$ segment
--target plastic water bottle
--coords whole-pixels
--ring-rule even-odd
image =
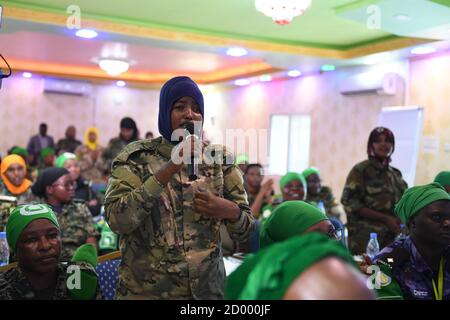
[[[323,213],[326,214],[326,211],[323,201],[319,201],[317,204],[317,208]]]
[[[8,265],[9,263],[9,248],[6,237],[6,232],[0,232],[0,266]]]
[[[380,250],[378,241],[377,240],[377,233],[371,233],[370,235],[370,239],[367,245],[366,254],[373,260],[374,257],[378,254]]]
[[[407,236],[407,231],[406,226],[405,224],[401,224],[400,227],[401,231],[400,232],[395,239],[396,241],[399,240],[405,239]]]

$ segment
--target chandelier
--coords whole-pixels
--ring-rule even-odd
[[[255,0],[255,6],[257,10],[261,12],[265,15],[272,18],[276,23],[280,25],[284,25],[290,23],[294,17],[298,16],[304,13],[307,8],[311,5],[311,0]]]

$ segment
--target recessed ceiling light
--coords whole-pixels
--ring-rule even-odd
[[[270,82],[272,79],[273,78],[269,75],[263,75],[259,77],[259,80],[262,82]]]
[[[94,38],[98,36],[98,34],[95,30],[89,29],[81,29],[76,32],[76,36],[84,38],[90,39]]]
[[[301,74],[301,71],[297,70],[291,70],[286,74],[290,77],[296,77],[301,76],[302,72]]]
[[[250,80],[248,79],[238,79],[234,81],[234,84],[237,86],[246,86],[246,85],[250,84]]]
[[[394,15],[394,18],[397,20],[402,21],[406,21],[411,20],[411,17],[409,15],[405,14],[398,14]]]
[[[99,67],[110,75],[115,76],[119,75],[127,71],[129,67],[129,62],[123,60],[111,59],[100,59],[99,63]]]
[[[433,53],[437,51],[435,47],[428,45],[422,45],[424,46],[419,46],[412,49],[411,52],[412,54],[419,55],[423,55]]]
[[[226,52],[227,55],[235,57],[239,57],[244,56],[248,54],[248,51],[246,49],[237,47],[232,47],[234,48],[229,48]]]
[[[125,87],[126,86],[126,82],[121,80],[120,80],[116,82],[116,85],[119,87]]]
[[[329,64],[324,64],[326,65],[322,65],[321,70],[322,71],[326,72],[333,71],[337,68],[333,65]]]
[[[31,78],[32,77],[32,73],[28,72],[23,72],[22,75],[24,78]]]

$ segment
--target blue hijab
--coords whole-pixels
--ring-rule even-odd
[[[191,78],[184,76],[178,76],[180,77],[175,77],[166,82],[163,86],[160,93],[159,112],[159,116],[158,125],[160,134],[167,140],[170,141],[175,144],[179,142],[172,142],[171,137],[173,130],[171,126],[171,114],[172,108],[175,102],[185,96],[188,96],[194,99],[198,105],[203,118],[204,118],[204,106],[203,95],[195,82]]]

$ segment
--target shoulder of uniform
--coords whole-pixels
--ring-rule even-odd
[[[158,145],[162,142],[162,137],[160,137],[153,139],[139,140],[131,143],[126,146],[119,154],[116,159],[120,161],[126,161],[134,154],[142,151],[146,151],[155,152],[155,149],[156,151]]]
[[[394,167],[390,166],[390,169],[395,172],[401,176],[402,174],[400,170]]]
[[[72,204],[76,206],[81,206],[86,204],[86,201],[83,199],[78,198],[74,198],[70,204]]]
[[[363,161],[362,161],[356,164],[353,168],[353,170],[362,171],[363,171],[372,164],[371,163],[369,160],[365,160]]]

